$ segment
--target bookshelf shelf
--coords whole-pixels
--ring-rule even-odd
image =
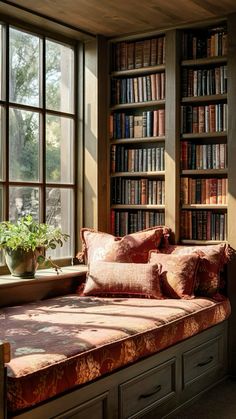
[[[127,209],[144,210],[163,210],[165,209],[165,205],[153,205],[149,204],[145,205],[122,205],[118,204],[116,205],[112,205],[111,208],[114,209],[120,209],[124,210]]]
[[[142,75],[152,73],[161,72],[165,71],[165,66],[163,63],[162,65],[152,66],[150,66],[139,68],[127,70],[115,71],[111,72],[111,77],[120,77],[138,75]]]
[[[155,143],[164,142],[165,140],[165,136],[158,136],[160,137],[154,136],[156,137],[141,137],[123,138],[115,140],[112,140],[111,139],[110,144],[114,144],[118,145],[120,144],[139,143]]]
[[[227,56],[225,55],[226,56],[215,57],[201,58],[197,58],[193,60],[183,60],[181,61],[181,65],[184,67],[192,67],[210,65],[219,64],[223,64],[227,63]]]
[[[162,100],[151,101],[141,102],[135,102],[131,103],[119,104],[111,106],[110,110],[113,111],[124,109],[140,108],[149,107],[155,107],[157,106],[162,107],[165,105],[165,101],[164,99]]]
[[[227,205],[217,204],[190,204],[188,205],[184,204],[183,206],[182,204],[182,209],[187,210],[199,210],[197,209],[204,210],[210,210],[214,209],[219,210],[227,210]]]
[[[187,175],[191,176],[192,175],[226,175],[228,174],[228,170],[226,169],[198,169],[194,170],[183,170],[181,171],[181,175],[185,176]]]
[[[227,138],[227,132],[225,131],[222,131],[218,132],[211,132],[205,133],[207,132],[201,133],[185,133],[181,135],[181,139],[183,140],[187,139],[191,140],[191,139],[195,140],[198,139],[223,138]]]
[[[223,101],[227,100],[227,94],[216,94],[214,95],[196,96],[187,97],[183,97],[182,99],[182,103],[193,103],[208,102]]]
[[[111,173],[111,175],[110,175],[112,178],[117,177],[129,177],[127,178],[136,177],[144,178],[149,177],[164,177],[165,173],[164,171],[150,171],[148,172],[121,172]]]
[[[227,56],[214,56],[216,57],[200,58],[196,59],[182,60],[181,63],[182,66],[190,66],[188,67],[199,66],[210,65],[219,64],[223,64],[227,63]]]

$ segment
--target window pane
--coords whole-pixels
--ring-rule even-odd
[[[4,75],[5,77],[4,70],[4,60],[3,56],[5,48],[4,49],[3,36],[3,27],[4,26],[0,25],[0,99],[3,100],[5,99],[5,88]]]
[[[73,113],[74,107],[74,51],[70,47],[54,42],[46,40],[46,107],[49,109],[65,112]]]
[[[10,28],[9,53],[9,93],[10,101],[33,106],[39,106],[40,70],[39,54],[40,52],[40,39],[37,37],[27,33]]]
[[[9,114],[9,174],[10,180],[21,181],[37,181],[39,178],[39,114],[28,111],[24,111],[13,108],[11,108]]]
[[[0,180],[5,180],[5,140],[4,136],[5,130],[4,131],[5,123],[5,110],[1,105],[0,107]]]
[[[73,253],[74,229],[73,227],[74,223],[74,197],[73,190],[62,188],[47,188],[46,193],[46,219],[47,223],[55,226],[59,226],[63,232],[69,234],[70,236],[69,240],[61,247],[54,250],[49,250],[46,254],[52,256],[52,258],[60,258],[71,257]]]
[[[9,218],[11,221],[15,221],[19,218],[25,215],[31,214],[35,220],[39,220],[39,189],[35,187],[9,187]]]
[[[60,183],[72,183],[74,178],[73,173],[73,150],[74,124],[72,119],[55,116],[53,115],[47,115],[46,120],[46,178],[47,182],[54,183],[52,182]]]

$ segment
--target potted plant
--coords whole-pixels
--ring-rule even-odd
[[[61,231],[60,227],[55,227],[48,224],[35,221],[31,215],[26,215],[15,222],[7,221],[0,222],[0,249],[3,249],[7,265],[12,275],[24,278],[34,278],[38,265],[44,263],[46,267],[50,266],[54,268],[57,273],[60,268],[48,257],[44,256],[47,249],[54,249],[58,246],[63,246],[63,242],[67,240],[69,236]]]

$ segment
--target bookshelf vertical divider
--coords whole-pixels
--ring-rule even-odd
[[[180,44],[180,34],[178,30],[171,30],[166,32],[166,130],[165,153],[165,166],[166,170],[165,181],[165,221],[166,225],[170,226],[175,235],[175,242],[178,242],[180,233],[180,226],[179,219],[180,215],[179,200],[180,193],[179,192],[180,184],[179,180],[180,176]]]

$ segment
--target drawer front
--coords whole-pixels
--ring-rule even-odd
[[[107,402],[108,393],[104,393],[99,396],[95,397],[95,398],[81,404],[65,412],[61,415],[55,417],[55,419],[88,419],[92,418],[101,419],[108,419]]]
[[[219,336],[193,349],[188,351],[183,354],[183,365],[184,373],[183,375],[184,387],[190,384],[211,370],[220,366],[222,357],[221,350],[221,344],[222,338]]]
[[[175,394],[175,359],[172,359],[162,364],[124,383],[119,386],[119,398],[120,418],[126,418],[140,416],[145,410],[155,406],[155,405],[165,401]]]

